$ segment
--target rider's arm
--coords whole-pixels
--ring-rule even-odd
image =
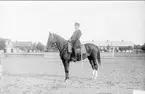
[[[72,36],[69,40],[70,41],[74,41],[79,40],[82,34],[80,30],[76,31],[75,31]]]
[[[76,31],[75,31],[71,37],[70,40],[73,41],[75,40],[77,34]]]
[[[78,30],[77,33],[76,38],[74,39],[79,40],[82,34],[80,30]]]

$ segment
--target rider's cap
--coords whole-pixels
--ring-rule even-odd
[[[76,27],[76,25],[80,26],[80,24],[76,22],[75,25]]]

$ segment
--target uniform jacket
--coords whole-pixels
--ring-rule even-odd
[[[79,40],[82,34],[82,32],[78,29],[79,30],[75,30],[71,38],[71,43],[73,44],[73,48],[75,48],[79,46],[80,44],[80,40]]]

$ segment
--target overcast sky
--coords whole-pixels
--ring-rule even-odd
[[[120,41],[122,40],[127,41],[131,41],[136,44],[141,44],[145,43],[145,1],[53,1],[55,2],[49,1],[6,1],[0,1],[0,37],[5,38],[11,39],[13,41],[29,41],[36,42],[41,41],[45,46],[48,38],[49,31],[58,34],[66,39],[70,38],[74,30],[74,24],[75,22],[79,22],[81,26],[80,29],[81,30],[83,34],[82,35],[81,40],[87,41],[91,40],[102,41],[106,40],[113,41]]]

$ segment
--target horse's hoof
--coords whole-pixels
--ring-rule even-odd
[[[69,80],[69,78],[67,78],[63,81],[65,82]]]
[[[70,84],[70,80],[68,79],[64,81],[64,85],[69,85]]]
[[[70,80],[68,79],[63,82],[68,82]]]

